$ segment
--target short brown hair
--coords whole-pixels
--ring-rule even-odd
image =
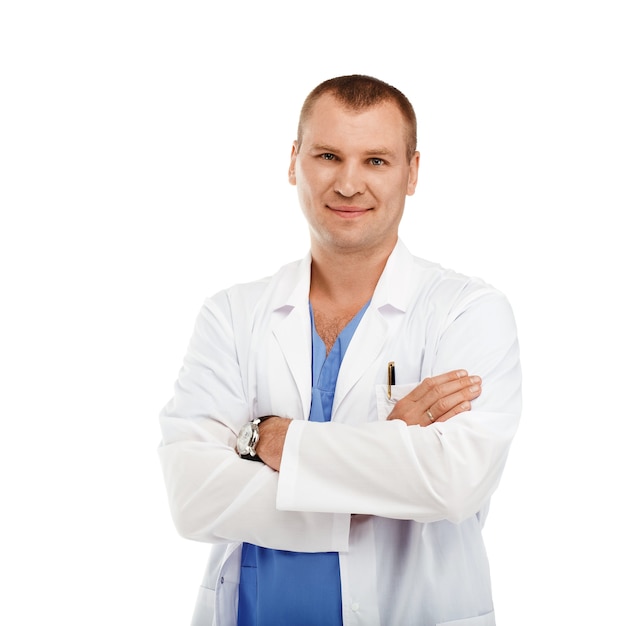
[[[304,124],[308,119],[317,100],[327,92],[348,108],[356,111],[363,110],[384,102],[392,102],[396,104],[406,123],[407,160],[410,160],[415,152],[417,143],[417,126],[415,113],[413,107],[407,97],[396,88],[378,79],[364,75],[347,75],[326,80],[313,89],[304,101],[301,111],[298,125],[297,144],[301,145]]]

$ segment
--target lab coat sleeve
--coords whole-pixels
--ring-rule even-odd
[[[423,373],[425,377],[460,368],[483,378],[482,395],[472,403],[472,409],[449,420],[426,427],[408,426],[401,420],[367,422],[363,424],[293,422],[289,427],[281,468],[277,502],[280,509],[303,511],[350,512],[426,522],[444,520],[459,522],[476,513],[484,506],[498,485],[512,439],[517,428],[521,410],[521,375],[515,323],[509,304],[500,293],[488,288],[458,299],[442,319],[438,333],[437,346]]]
[[[350,518],[343,514],[279,511],[276,507],[277,473],[260,463],[240,459],[234,450],[238,428],[253,417],[246,398],[226,294],[220,294],[206,303],[199,316],[175,389],[174,396],[161,412],[160,421],[163,436],[159,454],[174,524],[181,535],[190,539],[215,543],[245,541],[277,549],[308,551],[341,551],[347,548]]]

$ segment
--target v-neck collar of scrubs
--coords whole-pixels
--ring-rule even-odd
[[[330,421],[337,379],[342,361],[359,323],[370,303],[369,300],[344,328],[337,338],[327,356],[326,351],[326,346],[316,330],[312,307],[309,302],[312,333],[312,397],[310,421]]]

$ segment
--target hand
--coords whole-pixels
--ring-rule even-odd
[[[274,416],[261,422],[259,426],[259,439],[256,448],[256,452],[265,464],[277,471],[280,469],[284,444],[287,432],[291,419]]]
[[[398,419],[405,421],[409,425],[429,426],[435,422],[443,422],[462,412],[470,410],[471,406],[470,402],[479,396],[482,390],[481,386],[482,382],[479,376],[469,376],[465,370],[456,370],[433,377],[424,379],[418,386],[396,403],[387,420]]]

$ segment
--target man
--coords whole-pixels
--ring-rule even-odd
[[[274,277],[230,288],[205,301],[172,399],[162,412],[163,441],[160,454],[174,521],[182,536],[214,544],[192,624],[436,626],[449,623],[476,626],[495,625],[488,568],[481,532],[490,497],[497,486],[520,414],[520,370],[515,325],[507,300],[490,286],[412,256],[397,238],[405,200],[416,188],[419,159],[414,111],[402,93],[381,81],[365,76],[346,76],[323,82],[305,100],[288,170],[310,228],[311,252],[304,260],[283,267]]]

